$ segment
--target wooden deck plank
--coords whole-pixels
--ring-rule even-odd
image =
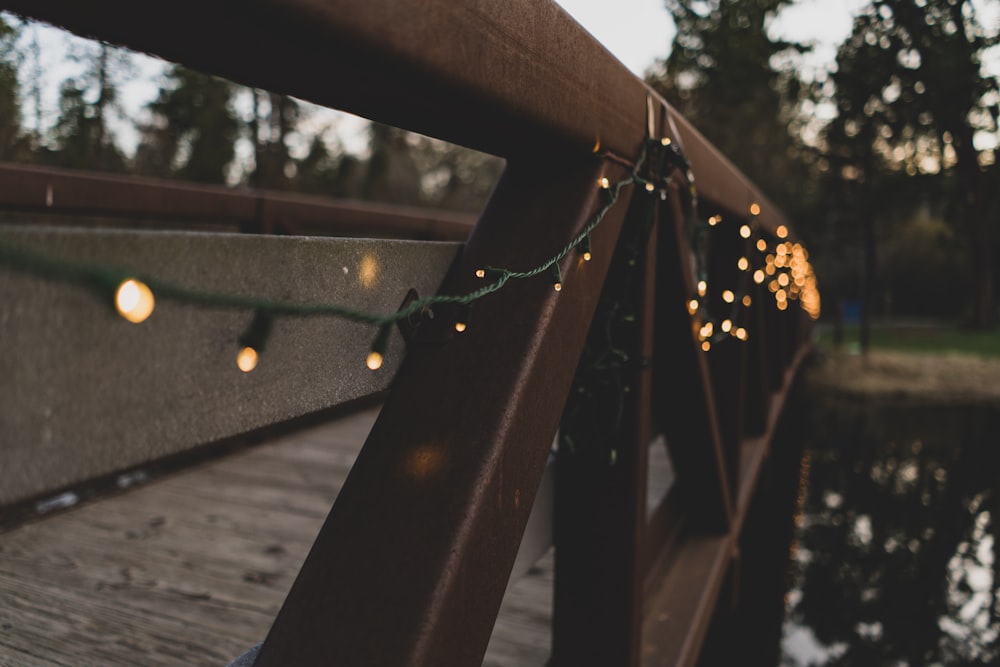
[[[0,534],[0,665],[35,667],[139,664],[153,666],[222,665],[264,637],[378,412],[370,409],[159,479],[116,496],[104,498]],[[550,649],[552,552],[509,589],[484,664],[493,667],[544,665]]]

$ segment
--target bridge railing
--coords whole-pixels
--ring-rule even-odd
[[[104,222],[117,221],[126,228],[185,229],[302,235],[326,235],[400,238],[426,240],[461,241],[467,237],[475,221],[473,214],[323,197],[267,190],[238,189],[143,177],[109,175],[83,171],[0,162],[0,210],[7,212],[11,222],[18,222],[17,213],[42,214],[49,223],[72,218],[77,226],[81,218],[92,217]]]
[[[456,332],[457,309],[442,306],[414,332],[384,408],[268,635],[256,664],[476,665],[481,661],[557,431],[556,552],[553,665],[694,664],[728,574],[737,567],[739,537],[789,384],[807,345],[809,315],[818,305],[803,249],[780,211],[682,118],[551,2],[461,3],[450,0],[347,1],[263,0],[234,7],[220,0],[149,5],[116,0],[7,0],[10,9],[259,87],[266,88],[503,156],[507,169],[438,293],[465,296],[497,281],[508,284],[477,301],[466,331]],[[646,495],[651,443],[665,441],[677,480],[649,511]],[[513,274],[537,273],[533,279],[513,280]]]

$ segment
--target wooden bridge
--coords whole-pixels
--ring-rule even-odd
[[[85,488],[131,485],[150,466],[172,468],[226,449],[236,453],[74,510],[11,528],[0,537],[0,662],[16,664],[218,664],[263,638],[256,665],[474,665],[478,664],[625,665],[695,665],[710,631],[723,638],[733,614],[762,581],[760,543],[783,545],[770,513],[797,480],[781,467],[775,433],[820,303],[806,252],[780,211],[683,119],[551,2],[261,0],[234,7],[218,0],[154,6],[120,0],[6,0],[7,9],[251,84],[503,156],[506,170],[463,244],[435,242],[10,225],[0,230],[0,330],[6,351],[0,361],[0,505],[12,516],[69,502]],[[0,169],[0,197],[13,217],[41,211],[228,226],[241,231],[325,231],[464,239],[464,220],[371,206],[7,167]],[[157,300],[152,316],[137,326],[120,318],[109,304],[125,278],[142,279]],[[256,370],[242,374],[234,362],[239,348],[255,348]],[[373,412],[344,413],[385,398],[369,432]],[[239,443],[276,436],[291,437],[248,449]]]

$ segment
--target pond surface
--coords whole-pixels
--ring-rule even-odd
[[[782,666],[831,665],[857,666],[1000,665],[1000,560],[996,551],[1000,528],[1000,408],[899,404],[838,400],[810,408],[795,542],[792,547],[793,569],[782,639]]]

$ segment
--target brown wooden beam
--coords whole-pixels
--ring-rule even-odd
[[[555,542],[556,548],[552,658],[553,667],[589,664],[638,666],[643,609],[644,551],[649,444],[652,439],[652,357],[654,349],[657,231],[652,225],[659,198],[641,189],[635,196],[616,251],[614,264],[605,285],[560,427],[560,444],[556,468]]]
[[[476,215],[469,214],[279,192],[230,188],[151,178],[107,175],[74,170],[0,162],[0,209],[60,215],[93,216],[157,221],[161,224],[181,227],[202,224],[281,230],[309,231],[352,236],[389,236],[430,240],[464,240],[470,234]]]
[[[554,143],[565,143],[579,152],[604,151],[630,159],[637,153],[647,126],[648,99],[662,121],[654,130],[680,140],[695,172],[702,200],[733,214],[743,215],[752,201],[761,204],[760,224],[768,230],[787,222],[781,212],[692,126],[628,70],[554,2],[515,0],[499,3],[467,3],[454,0],[249,0],[238,9],[223,0],[176,0],[168,4],[135,3],[128,0],[3,0],[4,8],[63,26],[77,33],[129,46],[252,86],[269,89],[499,155],[537,154]]]
[[[586,263],[573,254],[562,263],[565,287],[557,293],[546,276],[516,283],[478,303],[468,332],[456,334],[446,311],[439,312],[411,347],[381,414],[264,645],[258,666],[335,664],[401,666],[478,664],[482,659],[600,291],[624,214],[624,206],[614,208],[592,236],[594,260]],[[462,293],[483,285],[473,274],[484,265],[530,268],[555,253],[580,229],[597,202],[597,179],[606,174],[613,180],[623,175],[621,166],[606,170],[600,162],[555,161],[508,166],[489,206],[442,292]]]

